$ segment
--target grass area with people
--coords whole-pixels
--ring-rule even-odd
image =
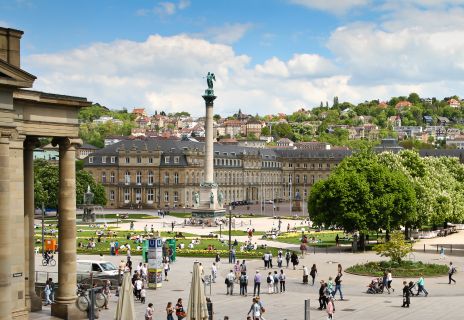
[[[439,276],[445,276],[448,272],[448,266],[445,264],[434,264],[424,263],[420,261],[417,262],[413,261],[403,261],[400,263],[389,261],[379,261],[375,262],[370,262],[363,264],[357,264],[350,267],[345,270],[346,272],[359,275],[381,277],[386,270],[390,270],[395,277],[419,277],[421,274],[426,277]]]

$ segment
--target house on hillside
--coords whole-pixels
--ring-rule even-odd
[[[294,142],[291,140],[287,138],[282,138],[280,139],[279,139],[276,143],[278,147],[292,147],[294,146]]]
[[[394,115],[396,116],[390,116],[387,121],[390,124],[394,127],[401,127],[402,122],[401,121],[401,117],[398,115]]]
[[[444,126],[448,125],[451,121],[446,117],[439,117],[441,116],[437,117],[437,123],[442,126]]]
[[[457,108],[461,107],[461,103],[457,100],[453,98],[451,100],[450,98],[447,102],[450,107]]]
[[[147,115],[144,108],[134,108],[132,112],[132,114],[136,116],[136,117],[140,117],[141,116],[146,117]]]
[[[395,106],[395,108],[399,110],[403,110],[412,106],[412,103],[408,101],[402,101],[398,102]]]

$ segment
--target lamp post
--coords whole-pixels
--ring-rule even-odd
[[[229,263],[232,263],[232,250],[231,233],[231,219],[232,207],[233,206],[229,205]]]
[[[45,207],[43,202],[42,204],[42,222],[41,220],[42,224],[42,240],[41,238],[42,246],[42,257],[44,254],[44,223]]]
[[[117,220],[117,229],[119,226],[119,215],[117,212],[116,216]]]
[[[222,239],[222,224],[224,223],[220,222],[219,221],[220,233],[220,239]]]

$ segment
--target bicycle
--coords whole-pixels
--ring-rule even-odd
[[[56,265],[56,261],[53,257],[53,255],[52,255],[47,258],[44,257],[42,261],[42,265],[45,266],[49,266],[47,265],[54,266]]]
[[[78,283],[77,288],[77,292],[78,296],[76,300],[76,305],[79,310],[84,311],[88,311],[91,305],[90,298],[88,295],[88,290],[84,289],[82,285]],[[95,292],[94,294],[95,304],[95,308],[101,308],[107,304],[107,297],[101,292]]]

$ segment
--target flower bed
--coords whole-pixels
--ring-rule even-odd
[[[421,273],[426,277],[447,275],[448,269],[448,265],[428,264],[420,262],[404,261],[400,264],[388,261],[381,261],[379,262],[369,262],[365,264],[357,264],[346,269],[345,271],[349,273],[360,275],[381,277],[385,270],[391,270],[394,277],[419,277]]]

